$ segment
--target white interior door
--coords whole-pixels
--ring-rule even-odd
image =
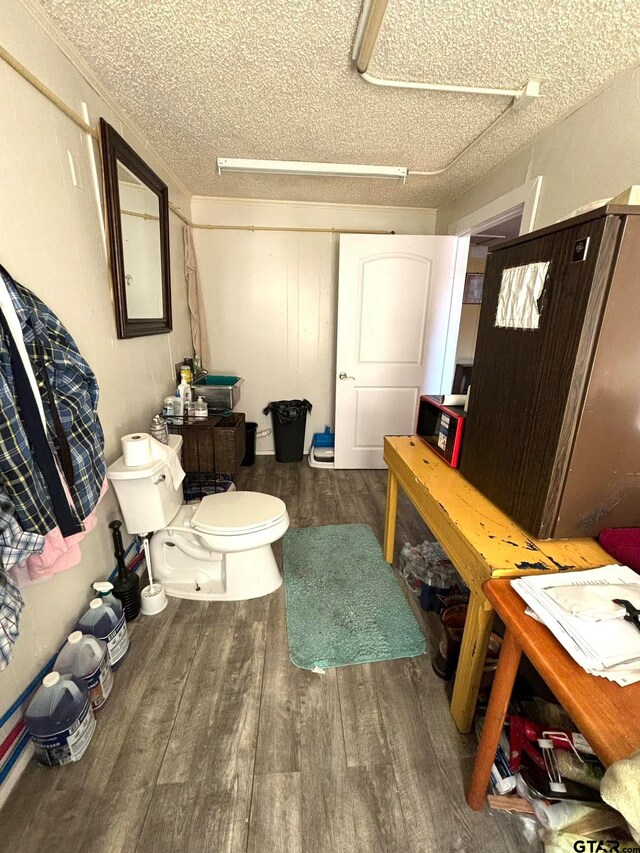
[[[336,370],[335,468],[383,468],[383,435],[414,433],[419,395],[426,393],[450,393],[453,377],[469,241],[467,237],[378,235],[341,235],[340,242],[337,351]]]

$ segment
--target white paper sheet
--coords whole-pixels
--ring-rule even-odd
[[[495,323],[495,327],[525,329],[538,329],[540,317],[537,304],[543,290],[550,262],[539,262],[520,266],[503,269]]]
[[[524,577],[512,580],[511,584],[518,593],[535,613],[536,617],[548,627],[577,663],[590,673],[624,685],[640,681],[640,633],[634,626],[622,620],[611,620],[595,623],[586,621],[568,612],[548,594],[547,589],[568,586],[599,586],[628,584],[640,587],[640,577],[627,567],[614,565],[591,570]]]

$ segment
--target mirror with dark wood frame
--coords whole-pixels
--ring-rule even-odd
[[[102,117],[100,125],[105,194],[105,204],[118,339],[171,332],[172,324],[169,250],[169,212],[167,187],[127,143]]]

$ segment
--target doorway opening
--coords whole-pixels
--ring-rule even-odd
[[[506,212],[506,218],[499,222],[493,221],[475,226],[470,235],[470,244],[465,276],[465,285],[455,359],[456,365],[452,393],[457,394],[465,394],[471,381],[482,299],[484,277],[490,245],[504,239],[511,239],[520,235],[523,216],[523,204],[514,209]]]
[[[482,297],[482,287],[489,246],[500,239],[510,239],[533,230],[543,183],[543,176],[538,176],[451,224],[448,232],[452,235],[470,237],[470,247],[465,278],[465,287],[456,353],[456,365],[452,393],[466,393],[471,380],[477,337]],[[482,280],[477,279],[469,281],[469,275],[482,276]]]

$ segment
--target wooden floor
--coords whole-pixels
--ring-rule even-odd
[[[241,603],[209,603],[171,600],[163,615],[140,619],[132,627],[132,649],[117,675],[114,690],[100,717],[90,749],[79,764],[53,770],[30,764],[0,815],[2,850],[28,853],[45,850],[162,853],[169,851],[219,851],[260,853],[366,851],[490,853],[526,849],[509,816],[471,812],[463,801],[475,746],[473,738],[459,735],[450,717],[444,684],[432,672],[430,663],[435,637],[422,658],[340,668],[321,675],[294,668],[288,657],[283,588],[271,597]],[[285,499],[294,526],[352,522],[368,522],[382,539],[387,472],[311,470],[306,463],[279,465],[271,458],[259,457],[254,467],[240,472],[238,487],[269,492]],[[427,536],[424,526],[406,499],[401,496],[397,548],[405,541],[420,542]]]

